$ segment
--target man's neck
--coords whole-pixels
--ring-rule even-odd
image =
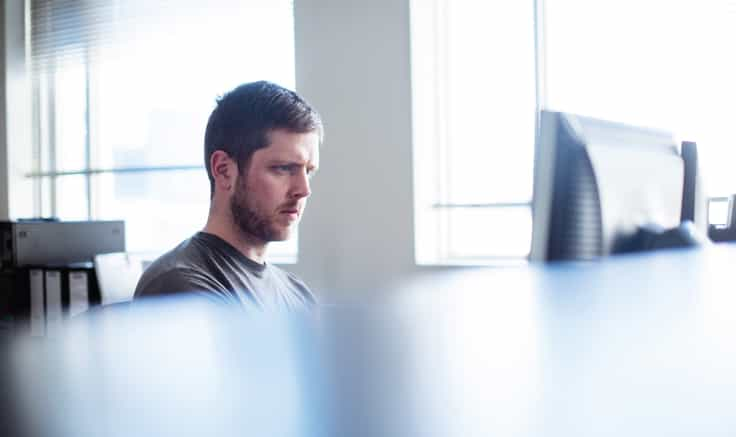
[[[265,259],[267,244],[261,240],[249,234],[242,232],[235,224],[230,221],[222,220],[210,216],[205,226],[202,231],[211,234],[215,235],[227,242],[234,247],[246,257],[258,263],[263,264]]]

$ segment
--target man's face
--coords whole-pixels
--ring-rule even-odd
[[[239,173],[235,191],[230,200],[231,212],[236,226],[248,237],[254,237],[264,242],[287,240],[299,221],[304,210],[307,197],[311,194],[309,179],[318,167],[319,152],[318,145],[319,139],[317,133],[294,133],[279,129],[269,133],[270,145],[254,152],[244,172]]]

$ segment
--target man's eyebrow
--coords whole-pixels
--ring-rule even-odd
[[[269,166],[270,165],[298,165],[302,166],[307,165],[307,163],[302,161],[290,159],[281,159],[275,158],[268,161]]]
[[[309,161],[302,161],[298,159],[283,159],[275,158],[268,161],[268,165],[294,165],[303,166],[311,168],[316,168],[317,166]]]
[[[288,167],[295,168],[297,167],[306,169],[307,172],[311,173],[315,173],[319,170],[319,166],[315,164],[310,162],[285,160],[281,159],[275,159],[268,161],[266,165],[270,167]]]

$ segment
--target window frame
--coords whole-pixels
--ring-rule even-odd
[[[91,60],[97,59],[96,50],[103,50],[107,48],[87,47],[76,64],[83,68],[85,77],[84,96],[85,105],[84,122],[85,127],[83,148],[84,164],[80,169],[60,169],[56,158],[59,151],[56,128],[56,81],[59,71],[57,65],[45,66],[35,65],[32,50],[32,35],[31,0],[24,0],[24,38],[22,44],[25,56],[24,74],[29,83],[30,117],[28,131],[31,136],[31,165],[26,165],[21,178],[33,185],[33,214],[22,214],[21,217],[44,217],[57,218],[59,214],[60,193],[57,186],[61,177],[84,176],[86,211],[82,214],[87,221],[99,218],[103,194],[100,182],[95,180],[96,175],[109,174],[117,175],[135,173],[145,173],[154,174],[195,172],[202,173],[205,168],[203,164],[193,165],[144,165],[131,167],[113,166],[100,166],[99,157],[104,146],[99,139],[99,126],[100,84],[101,65]],[[298,242],[293,249],[270,251],[269,261],[281,264],[292,264],[298,261]],[[156,248],[161,252],[171,247]]]
[[[529,254],[491,255],[471,255],[452,252],[452,212],[457,210],[498,211],[513,209],[526,209],[531,216],[531,193],[529,199],[511,199],[507,201],[471,203],[436,201],[440,199],[447,199],[450,188],[450,164],[448,121],[451,116],[447,105],[448,97],[451,93],[449,81],[447,43],[448,38],[446,0],[412,0],[410,5],[411,13],[410,33],[411,37],[413,162],[415,243],[414,257],[416,265],[513,265],[526,263]],[[544,5],[542,0],[530,0],[533,5],[529,23],[533,31],[534,49],[534,74],[535,97],[534,120],[535,138],[538,128],[540,111],[545,102],[543,43]],[[431,42],[416,37],[420,32],[423,36],[434,35]],[[427,188],[427,181],[433,181],[433,188]],[[428,22],[432,22],[431,29],[426,28]],[[433,112],[428,114],[427,107],[431,107]],[[417,18],[421,12],[424,18]]]

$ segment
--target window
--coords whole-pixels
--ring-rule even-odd
[[[293,2],[286,0],[225,0],[197,1],[99,0],[79,2],[29,0],[31,65],[33,81],[35,131],[34,166],[29,175],[37,181],[36,214],[69,220],[84,219],[125,219],[128,251],[161,251],[169,249],[205,225],[209,201],[209,185],[203,163],[203,140],[206,123],[217,96],[243,82],[264,79],[294,88]],[[272,260],[285,261],[296,256],[296,239],[274,245]]]
[[[481,263],[523,259],[528,253],[531,239],[531,222],[530,205],[532,195],[535,118],[536,111],[534,2],[509,0],[494,2],[481,2],[465,0],[415,0],[411,3],[412,33],[412,63],[415,182],[416,261],[420,264]]]
[[[415,187],[416,260],[419,264],[496,263],[503,259],[524,258],[528,253],[531,234],[530,202],[532,189],[535,113],[546,108],[672,131],[681,140],[697,141],[705,194],[721,198],[736,192],[736,173],[732,168],[736,157],[733,103],[736,99],[736,58],[729,56],[736,40],[736,0],[709,0],[701,2],[566,0],[477,2],[466,0],[412,0],[411,16]]]
[[[684,2],[622,0],[615,2],[596,0],[546,0],[546,103],[550,108],[641,125],[661,128],[675,133],[680,139],[696,141],[707,195],[722,196],[736,192],[736,174],[733,170],[733,163],[736,159],[736,131],[733,127],[736,116],[733,103],[736,99],[736,58],[727,54],[733,52],[736,43],[736,0],[715,0]]]

